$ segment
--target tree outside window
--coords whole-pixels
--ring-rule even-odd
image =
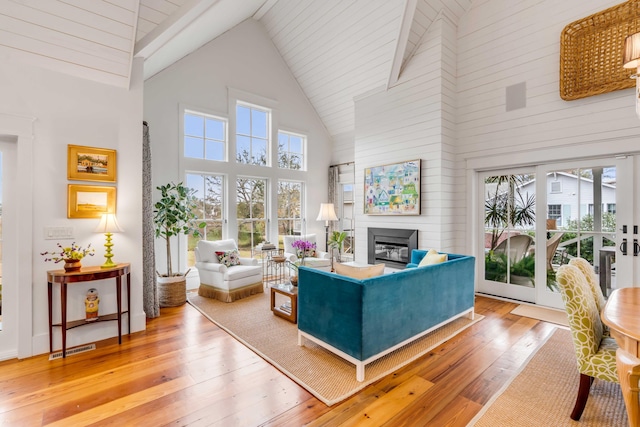
[[[281,131],[278,134],[278,166],[285,169],[304,170],[304,154],[306,142],[306,137]]]
[[[278,183],[278,233],[279,242],[282,242],[282,236],[287,235],[300,234],[301,228],[302,192],[302,182],[280,181]]]
[[[197,208],[195,212],[198,218],[197,223],[205,222],[205,227],[201,232],[201,237],[197,238],[191,235],[188,238],[187,265],[190,267],[195,265],[195,259],[194,250],[199,240],[218,240],[222,238],[223,213],[223,207],[224,195],[223,191],[224,177],[221,175],[197,174],[188,173],[186,176],[186,186],[194,190],[194,196],[196,199]]]
[[[253,106],[238,104],[236,108],[236,158],[239,163],[268,166],[268,149],[270,141],[270,127],[271,115],[268,110],[258,108]]]
[[[251,256],[253,247],[267,239],[266,232],[266,199],[265,195],[267,184],[265,179],[238,177],[237,182],[236,194],[237,202],[237,218],[238,230],[237,243],[242,256]]]

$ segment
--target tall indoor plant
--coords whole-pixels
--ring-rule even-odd
[[[160,198],[154,205],[154,215],[155,237],[164,239],[166,244],[167,270],[165,274],[158,273],[158,281],[157,279],[160,306],[164,307],[182,305],[186,300],[186,273],[174,272],[172,266],[172,238],[182,234],[187,235],[192,234],[196,237],[200,236],[199,229],[205,226],[204,222],[196,224],[197,216],[194,211],[197,207],[196,200],[193,195],[194,191],[181,183],[170,183],[156,187],[160,192]]]

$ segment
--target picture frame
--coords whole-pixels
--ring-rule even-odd
[[[421,160],[417,159],[378,166],[365,168],[364,173],[364,214],[373,215],[420,215],[421,195]]]
[[[105,213],[116,213],[116,187],[108,186],[85,185],[75,184],[68,184],[68,209],[67,218],[94,218],[98,219]]]
[[[116,182],[116,150],[84,146],[72,145],[68,145],[68,163],[67,167],[69,180]]]

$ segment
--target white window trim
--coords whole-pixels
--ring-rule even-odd
[[[229,133],[230,121],[228,115],[223,113],[217,112],[207,108],[180,103],[178,106],[178,121],[179,125],[178,146],[178,150],[177,154],[178,158],[179,176],[185,176],[186,170],[208,170],[205,168],[196,168],[186,165],[184,161],[191,162],[203,162],[219,164],[228,163],[229,161],[229,154],[231,149],[230,132]],[[220,161],[192,158],[186,158],[184,155],[184,137],[185,133],[184,124],[184,116],[185,112],[192,112],[209,116],[226,121],[226,161]]]

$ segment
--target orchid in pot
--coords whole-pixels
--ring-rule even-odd
[[[293,263],[289,263],[292,271],[293,272],[297,273],[299,265],[304,265],[304,261],[307,256],[314,257],[316,253],[316,242],[313,243],[307,240],[294,240],[291,245],[296,251],[297,261]],[[291,283],[295,286],[297,286],[297,275],[292,275],[290,278]]]

